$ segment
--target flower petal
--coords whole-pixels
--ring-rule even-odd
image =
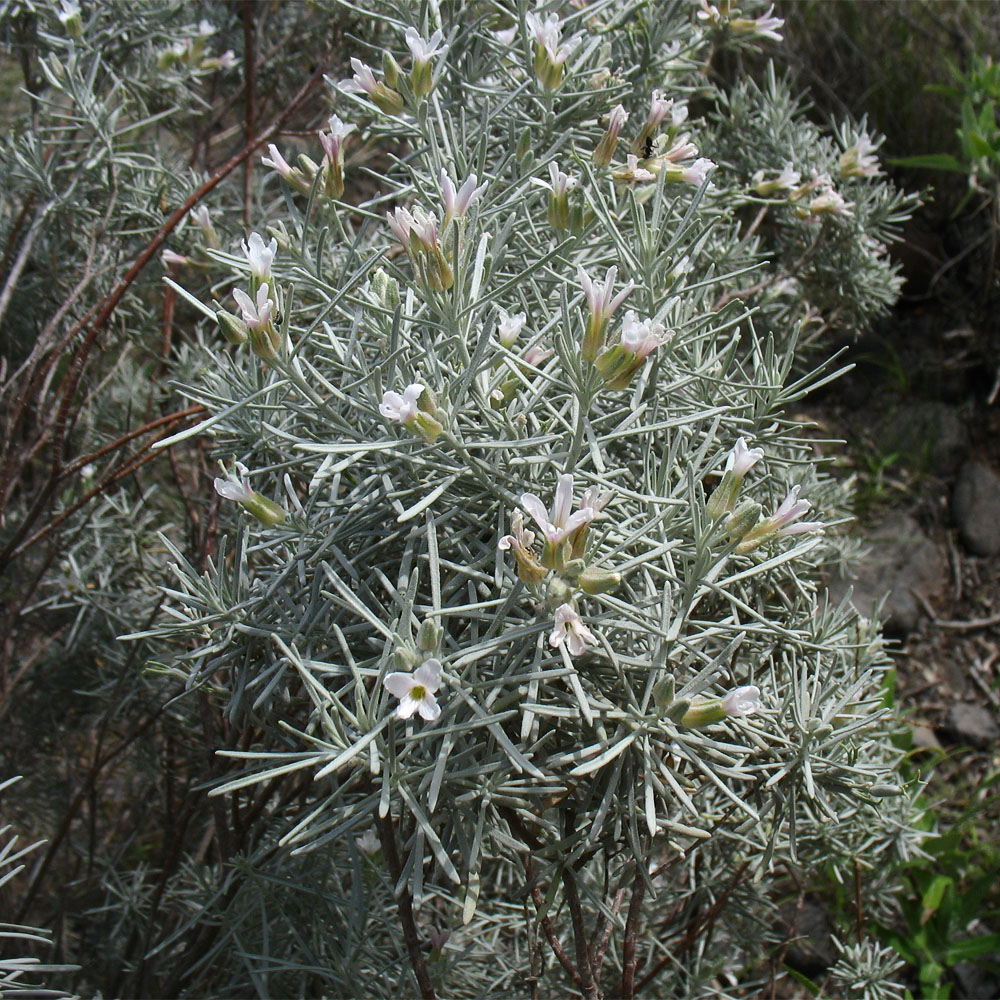
[[[383,678],[383,686],[393,695],[398,698],[403,699],[407,696],[414,686],[416,682],[413,675],[405,672],[394,672],[387,675]]]

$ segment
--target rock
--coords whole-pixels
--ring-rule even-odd
[[[807,898],[800,909],[794,901],[782,904],[779,911],[784,930],[792,941],[786,954],[786,960],[789,965],[811,977],[826,970],[837,962],[838,954],[832,939],[834,926],[826,907],[818,900]]]
[[[956,408],[938,401],[904,402],[882,421],[876,432],[877,445],[883,454],[898,453],[904,464],[911,467],[922,468],[938,476],[951,476],[969,451],[969,437],[967,428]]]
[[[839,579],[831,582],[830,591],[834,600],[841,601],[849,588],[853,585],[852,603],[862,615],[871,616],[873,608],[882,597],[889,593],[881,610],[886,632],[903,635],[915,628],[922,609],[911,591],[916,590],[927,596],[939,590],[947,572],[945,560],[935,544],[925,536],[917,522],[906,513],[894,513],[868,532],[869,555],[853,568],[856,575],[854,580]]]
[[[973,460],[965,463],[960,470],[952,498],[952,513],[962,539],[972,553],[982,556],[992,556],[1000,552],[1000,480],[988,465],[981,461]]]
[[[1000,727],[990,711],[982,706],[956,702],[948,711],[945,722],[945,728],[952,738],[952,742],[968,745],[981,749],[989,749],[995,746],[1000,736]]]
[[[955,964],[950,970],[958,988],[958,992],[954,996],[954,1000],[978,1000],[1000,996],[1000,981],[986,969],[979,965],[966,961]],[[984,956],[995,967],[1000,955]]]

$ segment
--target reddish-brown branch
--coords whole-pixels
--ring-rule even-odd
[[[206,195],[280,129],[281,125],[298,110],[322,78],[324,67],[320,67],[270,125],[224,164],[173,213],[104,300],[88,330],[83,342],[77,350],[61,387],[61,398],[51,430],[52,462],[47,482],[43,485],[26,515],[0,554],[0,566],[4,566],[13,553],[21,548],[21,543],[52,497],[63,471],[62,449],[70,427],[72,407],[87,360],[99,334],[136,278],[159,250],[171,232],[181,221]],[[5,470],[7,479],[11,470]]]
[[[248,145],[253,141],[256,124],[256,105],[255,94],[256,72],[256,56],[254,22],[254,3],[249,0],[244,0],[241,9],[241,16],[243,25],[245,78],[244,96],[245,100],[245,140]],[[253,160],[249,157],[244,164],[244,224],[249,228],[253,215]]]
[[[427,971],[412,908],[412,900],[408,887],[402,886],[396,896],[400,922],[412,969],[424,1000],[436,1000],[436,996]],[[381,817],[377,808],[374,813],[374,820],[388,869],[394,884],[398,885],[402,872],[402,867],[397,848],[395,829],[390,816]]]
[[[631,1000],[635,995],[634,979],[637,965],[636,940],[638,933],[642,904],[646,887],[645,880],[637,862],[637,866],[626,922],[623,946],[623,968],[621,984],[621,1000]]]

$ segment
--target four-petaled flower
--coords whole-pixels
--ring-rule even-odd
[[[215,491],[223,498],[237,502],[260,521],[265,527],[272,527],[285,521],[287,517],[286,511],[278,504],[252,489],[249,478],[250,472],[242,462],[236,462],[235,473],[230,473],[228,478],[215,477],[214,482]]]
[[[573,43],[560,47],[561,19],[555,14],[550,14],[544,20],[536,14],[530,12],[525,15],[525,23],[535,36],[536,43],[534,67],[540,82],[546,90],[556,90],[562,82],[565,61],[574,47]]]
[[[745,438],[741,436],[728,456],[725,471],[730,472],[741,478],[759,461],[764,457],[763,449],[757,448],[749,449]]]
[[[572,513],[573,497],[573,476],[569,472],[559,477],[552,507],[551,518],[540,498],[532,493],[524,493],[519,500],[525,511],[536,521],[549,545],[556,546],[566,540],[577,528],[595,519],[596,511],[591,507],[583,507]]]
[[[441,30],[435,30],[429,40],[425,40],[414,27],[410,26],[404,31],[404,38],[415,61],[421,63],[427,62],[434,55],[447,51],[448,46],[442,44],[443,36]]]
[[[379,407],[380,412],[386,419],[408,424],[417,418],[419,397],[424,392],[424,385],[415,383],[408,386],[401,395],[391,390],[384,393],[382,402]]]
[[[751,685],[738,687],[729,692],[723,699],[723,706],[730,717],[743,717],[760,711],[763,707],[759,688]]]
[[[614,266],[609,267],[603,283],[593,281],[582,267],[578,266],[578,276],[590,313],[582,345],[581,352],[585,360],[594,361],[605,342],[605,331],[607,322],[633,288],[635,284],[630,280],[615,296],[614,289],[618,269]]]
[[[647,357],[653,350],[665,343],[670,339],[663,324],[650,319],[639,321],[634,310],[629,310],[625,313],[621,333],[621,344],[624,349],[643,359]]]
[[[371,67],[356,58],[352,58],[350,62],[355,75],[350,79],[342,81],[338,86],[341,91],[366,94],[384,112],[388,114],[398,114],[403,110],[404,104],[402,96],[395,90],[376,79]]]
[[[586,652],[588,645],[599,645],[599,641],[593,633],[583,622],[580,616],[570,604],[564,603],[556,609],[554,619],[554,627],[549,638],[550,646],[558,647],[565,643],[567,650],[571,656],[579,656]]]
[[[728,456],[722,480],[707,503],[707,513],[715,520],[734,510],[743,479],[749,471],[765,455],[761,448],[748,449],[745,438],[741,436],[738,440]],[[754,521],[757,515],[753,515]]]
[[[773,514],[760,522],[744,534],[735,551],[741,554],[748,553],[762,543],[778,538],[805,533],[823,533],[826,525],[822,522],[810,522],[798,520],[813,507],[809,500],[799,498],[801,486],[797,485],[792,488]]]
[[[517,565],[519,578],[527,584],[537,584],[544,578],[546,571],[537,561],[532,550],[536,535],[524,526],[524,518],[521,511],[515,511],[511,519],[511,534],[501,537],[497,544],[500,551],[513,551]]]
[[[434,721],[441,715],[441,709],[434,696],[441,686],[442,666],[437,658],[426,659],[413,673],[401,672],[393,672],[383,677],[383,686],[400,701],[395,714],[400,719],[407,720],[417,713],[426,721]]]
[[[498,337],[501,344],[508,349],[513,346],[520,334],[526,322],[526,314],[522,312],[515,314],[508,314],[503,308],[499,308]]]
[[[257,289],[256,302],[240,289],[234,289],[233,295],[241,311],[243,320],[251,330],[259,332],[264,330],[269,326],[274,309],[274,304],[269,297],[269,285],[265,282]]]
[[[874,154],[878,147],[878,143],[872,141],[867,131],[863,131],[853,146],[847,149],[841,156],[839,160],[839,172],[842,177],[861,176],[876,176],[881,172],[878,157]]]
[[[442,45],[442,31],[436,30],[429,40],[425,40],[414,27],[408,27],[404,33],[404,37],[413,57],[413,67],[410,78],[411,87],[415,96],[419,98],[429,93],[433,88],[433,79],[430,63],[431,57],[447,50],[447,45]]]
[[[267,245],[258,233],[252,232],[249,236],[249,241],[242,241],[241,245],[249,263],[252,277],[258,281],[265,281],[270,278],[271,268],[277,249],[277,241],[274,237]]]
[[[651,171],[639,165],[638,157],[630,152],[626,159],[626,166],[613,171],[612,176],[614,180],[622,184],[645,182],[654,180],[656,175]]]

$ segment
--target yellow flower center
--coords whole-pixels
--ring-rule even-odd
[[[425,687],[421,685],[414,685],[411,689],[409,695],[412,700],[420,701],[424,699],[427,693]]]

